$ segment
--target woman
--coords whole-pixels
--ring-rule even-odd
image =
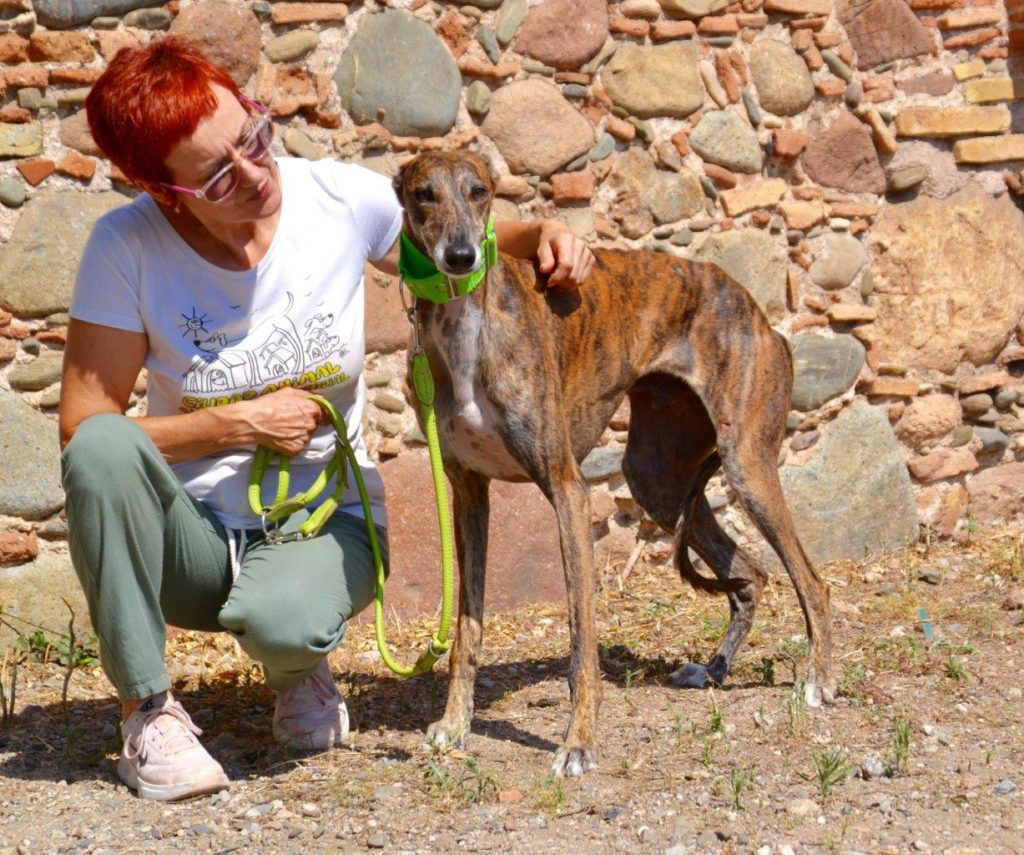
[[[62,461],[72,559],[87,598],[104,668],[120,696],[124,743],[117,774],[143,797],[170,801],[227,787],[223,770],[196,739],[200,732],[170,693],[163,660],[166,623],[206,631],[230,630],[248,654],[262,663],[268,686],[277,691],[272,732],[281,743],[309,750],[339,745],[349,729],[347,713],[325,659],[343,637],[347,621],[372,600],[374,571],[358,496],[353,487],[317,538],[269,545],[247,504],[246,485],[254,447],[262,444],[292,457],[292,488],[297,491],[310,485],[332,452],[331,430],[309,390],[328,397],[344,415],[369,491],[382,545],[387,548],[382,483],[366,452],[360,425],[365,398],[362,272],[364,261],[395,275],[401,212],[386,179],[356,166],[270,156],[274,126],[262,106],[244,97],[227,73],[178,40],[167,38],[140,49],[121,51],[93,87],[86,104],[92,135],[111,161],[145,194],[98,220],[81,261],[71,306],[61,399]],[[577,287],[593,264],[588,247],[554,220],[497,225],[500,248],[514,255],[536,258],[554,286]],[[124,418],[134,381],[143,365],[148,369],[148,415]],[[301,511],[282,527],[293,532],[308,515]]]

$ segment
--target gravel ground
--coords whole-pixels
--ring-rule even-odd
[[[693,594],[663,565],[641,561],[622,585],[608,569],[599,602],[605,694],[600,719],[601,769],[581,779],[552,780],[547,769],[568,717],[567,636],[563,604],[488,617],[473,733],[464,752],[435,756],[421,748],[422,731],[444,707],[445,674],[400,681],[383,671],[368,624],[356,625],[331,662],[356,724],[349,746],[324,755],[295,755],[275,745],[269,729],[274,699],[228,637],[177,634],[168,647],[177,694],[205,732],[204,743],[225,766],[233,787],[218,795],[170,805],[142,801],[116,782],[116,706],[101,672],[87,661],[74,670],[63,705],[64,669],[39,636],[14,677],[10,652],[2,676],[8,705],[13,678],[17,689],[14,714],[0,731],[0,853],[329,852],[547,852],[768,853],[853,852],[1024,853],[1024,647],[1024,537],[1009,531],[970,544],[911,549],[874,562],[823,568],[833,587],[840,699],[826,710],[806,710],[794,683],[803,671],[807,643],[795,597],[786,577],[773,576],[751,636],[726,687],[707,691],[680,691],[666,677],[681,661],[709,656],[728,616],[725,601]],[[402,659],[411,660],[428,624],[392,626],[389,636]]]

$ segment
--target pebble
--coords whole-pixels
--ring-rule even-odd
[[[755,101],[752,93],[748,89],[744,89],[741,93],[742,99],[749,118],[752,125],[756,127],[762,123],[762,115]]]
[[[615,151],[615,139],[609,133],[604,133],[591,151],[589,156],[591,161],[598,162],[610,156]]]
[[[928,171],[925,166],[915,165],[896,170],[888,177],[887,186],[888,193],[899,193],[912,188],[922,183],[928,176]]]
[[[388,843],[388,838],[384,832],[379,831],[370,835],[367,839],[367,847],[375,849],[383,849],[387,847]]]
[[[677,246],[688,246],[692,243],[694,236],[692,231],[689,228],[685,227],[671,234],[669,241],[670,243]]]
[[[399,396],[390,392],[381,392],[374,396],[373,403],[380,409],[390,413],[399,414],[405,411],[405,401]]]
[[[292,155],[313,161],[321,159],[324,155],[319,145],[303,132],[295,128],[288,128],[285,132],[283,138],[284,147]]]
[[[874,780],[883,777],[885,773],[885,766],[881,761],[875,758],[867,758],[862,761],[860,768],[861,775],[864,780]]]
[[[0,203],[9,208],[17,208],[24,204],[26,197],[26,192],[24,183],[17,178],[9,177],[0,181]]]
[[[479,116],[486,115],[489,109],[491,97],[491,92],[487,85],[481,80],[476,80],[466,89],[466,103],[467,109],[471,114]]]
[[[373,797],[375,801],[387,801],[400,795],[402,791],[401,784],[391,784],[379,788],[374,792]]]
[[[818,804],[814,800],[806,798],[793,799],[785,804],[785,812],[796,817],[807,817],[816,816],[820,811]]]
[[[1001,431],[995,428],[978,427],[974,429],[974,434],[983,442],[982,452],[988,454],[1001,454],[1008,448],[1009,442],[1009,437]]]
[[[389,385],[392,379],[392,375],[387,372],[371,370],[364,373],[364,377],[365,383],[368,388],[375,388]]]
[[[484,25],[479,28],[477,35],[477,40],[484,49],[492,63],[496,65],[499,63],[501,53],[495,33],[490,26]]]
[[[1012,793],[1016,790],[1016,786],[1012,780],[1004,779],[995,786],[995,791],[1001,795],[1008,795]]]
[[[719,192],[717,187],[711,179],[706,176],[700,176],[700,182],[705,193],[710,199],[717,199],[719,195]]]
[[[852,79],[852,72],[849,66],[836,54],[830,50],[826,49],[821,51],[821,57],[835,76],[841,78],[845,83],[850,83]]]
[[[300,807],[300,811],[303,816],[310,817],[316,817],[320,815],[321,811],[320,807],[316,804],[311,802],[305,802]]]
[[[150,30],[165,30],[170,26],[173,16],[169,11],[163,8],[144,8],[133,10],[124,16],[123,21],[126,27],[133,27]]]

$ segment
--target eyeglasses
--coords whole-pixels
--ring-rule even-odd
[[[267,157],[274,134],[274,126],[269,114],[269,108],[240,94],[238,99],[246,106],[256,111],[258,115],[250,117],[250,130],[236,148],[238,155],[254,163],[259,163]],[[222,202],[237,188],[238,180],[237,160],[232,160],[217,171],[198,189],[190,188],[173,184],[161,183],[166,188],[214,203]]]

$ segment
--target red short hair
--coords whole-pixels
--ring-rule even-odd
[[[214,113],[217,106],[213,85],[223,86],[237,96],[241,93],[226,70],[210,61],[190,44],[176,37],[165,37],[141,48],[125,48],[118,52],[105,71],[92,87],[86,101],[87,118],[94,140],[106,156],[134,183],[150,186],[172,181],[164,161],[178,142],[193,133],[200,121]]]

